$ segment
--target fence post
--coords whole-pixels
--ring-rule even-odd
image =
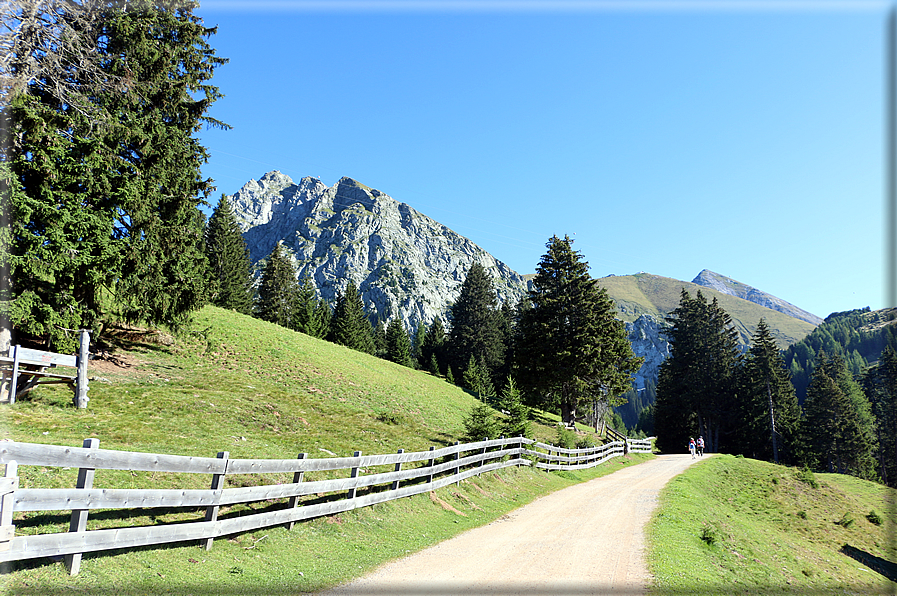
[[[13,361],[13,365],[11,375],[11,379],[9,387],[9,403],[14,404],[16,399],[18,370],[19,364],[19,350],[20,346],[17,345],[10,348]]]
[[[85,532],[88,513],[86,509],[72,510],[69,532]],[[91,489],[95,473],[95,468],[80,468],[78,475],[76,489]],[[74,576],[79,573],[82,557],[82,553],[66,554],[64,558],[65,565],[70,575]],[[83,448],[97,449],[99,444],[99,439],[95,438],[88,438],[83,441]]]
[[[460,466],[456,465],[454,473],[456,477],[457,478],[460,474]],[[456,461],[461,459],[460,458],[460,450],[455,453],[455,457],[454,458]],[[456,485],[460,485],[460,479],[456,479]],[[458,446],[459,445],[459,441],[456,441],[453,445]]]
[[[351,469],[351,473],[350,478],[358,478],[359,468],[360,467],[356,466]],[[357,490],[355,487],[352,487],[347,494],[347,498],[351,499],[355,498]],[[354,451],[353,457],[357,458],[361,456],[362,451]]]
[[[398,479],[392,482],[391,490],[398,490],[400,483]],[[402,463],[398,461],[395,465],[395,472],[401,471]],[[399,448],[397,453],[400,454],[404,453],[404,449]]]
[[[88,381],[87,372],[89,356],[89,347],[90,337],[88,331],[81,329],[79,339],[79,348],[77,362],[77,371],[75,397],[75,406],[80,409],[86,408],[89,400],[87,395],[88,389]]]
[[[481,459],[479,463],[479,467],[481,467],[484,465],[485,459]],[[487,451],[487,447],[483,447],[482,450],[481,454],[485,454]],[[487,441],[489,437],[485,437],[484,436],[483,441]]]
[[[11,461],[6,464],[5,476],[2,482],[2,490],[0,490],[0,551],[4,551],[9,550],[14,536],[13,515],[13,509],[15,492],[18,488],[17,465],[17,461]]]
[[[300,496],[296,495],[289,498],[288,503],[288,508],[295,508],[299,506],[298,500]],[[293,482],[295,484],[301,483],[304,478],[304,471],[298,471],[294,473]],[[298,460],[303,460],[307,458],[307,453],[299,453],[297,457]],[[296,521],[290,521],[286,529],[291,530],[294,526]]]
[[[428,460],[428,467],[432,468],[435,464],[435,458],[432,458]],[[432,483],[434,474],[430,473],[427,477],[427,483]],[[435,450],[435,446],[430,446],[428,451],[432,452]]]
[[[225,462],[225,472],[213,475],[211,490],[215,491],[219,491],[223,489],[226,472],[227,463]],[[219,509],[219,505],[208,506],[205,516],[205,521],[210,522],[217,521]],[[204,549],[208,551],[212,548],[214,537],[205,539]],[[229,459],[229,452],[224,451],[217,454],[217,458],[226,460]]]

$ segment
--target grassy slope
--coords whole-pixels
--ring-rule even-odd
[[[817,474],[818,489],[799,479],[796,469],[721,454],[705,460],[671,482],[661,495],[660,506],[649,527],[650,552],[649,562],[656,579],[655,594],[766,594],[786,592],[800,594],[844,593],[857,594],[892,594],[897,586],[838,551],[846,543],[879,557],[894,561],[893,526],[895,510],[895,491],[871,482],[834,474]],[[886,522],[875,526],[865,516],[875,510]],[[846,517],[854,521],[838,525]]]
[[[755,332],[759,319],[764,317],[780,347],[784,348],[800,340],[814,329],[813,325],[748,301],[688,282],[645,273],[641,274],[600,278],[598,282],[616,302],[621,319],[632,322],[642,314],[649,314],[661,319],[678,306],[681,291],[683,287],[694,297],[698,290],[711,301],[715,296],[724,310],[732,317],[737,329],[745,339]]]
[[[435,377],[228,311],[209,307],[197,313],[194,323],[176,339],[148,342],[145,334],[118,330],[113,359],[92,362],[89,409],[77,411],[70,406],[72,391],[62,386],[43,386],[13,407],[0,408],[0,427],[3,439],[79,446],[85,437],[99,437],[101,448],[205,456],[228,450],[232,458],[285,458],[306,451],[311,458],[351,455],[356,449],[368,454],[427,449],[461,440],[464,419],[476,399]],[[540,495],[651,457],[635,456],[603,465],[601,470],[556,475],[529,469],[487,475],[438,492],[438,501],[424,495],[297,525],[291,532],[277,527],[217,541],[211,552],[200,550],[197,545],[132,550],[115,556],[87,555],[80,575],[70,579],[60,563],[38,560],[19,565],[16,573],[0,577],[0,586],[14,593],[118,593],[269,594],[316,590],[356,576],[380,564],[494,519]],[[99,470],[93,485],[104,488],[209,488],[210,476],[139,473]],[[202,519],[202,512],[143,510],[135,519],[93,512],[87,529]],[[77,470],[20,467],[21,487],[74,487]],[[16,515],[16,535],[68,530],[68,516],[35,512]],[[538,439],[554,443],[556,417],[540,413],[533,428]],[[228,476],[227,486],[292,481],[272,475],[263,479]],[[267,505],[222,508],[222,518]],[[325,473],[309,474],[307,480],[321,479]]]

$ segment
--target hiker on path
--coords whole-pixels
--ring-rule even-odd
[[[696,443],[697,453],[699,457],[703,456],[704,448],[704,441],[702,437],[703,436],[699,436]]]
[[[695,438],[690,438],[689,445],[689,450],[693,460],[696,456],[696,443],[694,439]]]

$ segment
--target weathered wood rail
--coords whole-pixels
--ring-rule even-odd
[[[89,332],[82,329],[79,333],[79,349],[77,355],[70,355],[25,348],[19,345],[11,346],[8,355],[0,355],[0,400],[13,404],[17,398],[33,388],[36,384],[65,383],[71,385],[75,393],[73,400],[75,407],[83,409],[87,407],[88,397],[88,383],[87,370],[89,358]],[[56,369],[57,365],[76,369],[76,375],[59,373]],[[24,377],[24,383],[19,384],[19,377]]]
[[[6,476],[0,479],[0,562],[63,556],[70,574],[78,574],[82,553],[198,540],[209,550],[214,539],[283,524],[291,528],[298,521],[333,514],[430,491],[483,473],[511,466],[531,465],[548,470],[568,470],[592,467],[628,451],[651,452],[651,439],[618,441],[587,449],[566,449],[519,437],[454,445],[426,451],[376,455],[310,459],[303,453],[294,459],[231,459],[226,451],[214,457],[195,457],[98,449],[98,439],[85,439],[83,447],[75,447],[0,441],[0,463],[6,464]],[[118,470],[207,474],[212,476],[211,489],[108,489],[92,487],[95,470]],[[202,517],[192,521],[149,526],[86,530],[90,511],[146,508],[198,509]],[[70,531],[16,537],[13,513],[33,511],[72,511]],[[19,488],[18,470],[22,466],[60,467],[79,469],[77,488]],[[226,476],[293,473],[292,483],[223,489]],[[218,519],[220,507],[283,500],[280,508],[267,507],[262,511]],[[349,477],[311,481],[305,480],[305,472],[333,472],[347,469]],[[393,471],[365,474],[365,470],[379,466],[391,466]],[[312,503],[300,503],[301,496],[316,496]]]

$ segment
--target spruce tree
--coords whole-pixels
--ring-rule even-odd
[[[504,346],[499,326],[497,298],[491,279],[482,265],[474,262],[469,269],[458,298],[450,308],[451,326],[446,347],[449,362],[458,370],[463,370],[472,355],[475,361],[483,363],[491,376],[504,362]]]
[[[800,419],[800,411],[795,392],[781,354],[764,319],[761,319],[753,336],[750,349],[743,364],[738,370],[737,403],[738,407],[737,442],[733,450],[756,459],[763,459],[777,463],[781,461],[794,465],[796,461],[797,432]]]
[[[821,351],[817,358],[804,404],[801,428],[803,458],[806,465],[829,472],[848,474],[868,479],[875,477],[874,453],[876,448],[871,407],[861,389],[848,370],[845,361],[839,356],[830,357]]]
[[[372,332],[372,325],[366,317],[361,297],[354,282],[349,280],[345,289],[338,297],[331,324],[331,332],[330,339],[335,343],[369,354],[375,354],[376,350]]]
[[[869,369],[863,379],[863,388],[871,403],[875,417],[875,430],[878,447],[877,452],[878,471],[883,482],[890,487],[897,486],[897,353],[888,345],[883,351],[878,363]]]
[[[397,317],[390,320],[386,330],[387,359],[395,363],[408,367],[413,367],[410,354],[411,348],[410,341],[406,331],[400,319]]]
[[[577,411],[581,405],[604,402],[612,406],[620,403],[619,396],[630,387],[633,375],[641,367],[642,359],[634,356],[623,322],[616,319],[614,303],[603,289],[588,275],[588,265],[572,247],[572,239],[553,236],[547,245],[548,251],[541,259],[528,296],[528,305],[520,311],[517,329],[515,377],[529,396],[543,408],[560,410],[563,423],[570,424],[582,417]]]
[[[211,303],[222,308],[231,309],[243,314],[251,314],[253,306],[253,293],[250,258],[248,249],[241,233],[232,207],[226,196],[222,194],[218,204],[209,220],[206,229],[205,252],[209,265],[209,287]]]
[[[445,333],[442,321],[438,316],[432,322],[428,328],[421,346],[419,360],[420,367],[428,370],[437,376],[440,375],[444,365],[444,353]]]
[[[3,255],[11,277],[10,321],[17,329],[44,337],[61,351],[73,348],[64,330],[96,326],[114,309],[127,319],[176,325],[206,300],[206,260],[202,248],[204,218],[199,209],[213,188],[200,169],[209,156],[194,134],[207,124],[225,126],[205,114],[221,93],[206,82],[221,63],[206,40],[215,30],[204,27],[190,4],[174,8],[133,1],[126,6],[107,3],[86,21],[55,23],[71,27],[70,35],[90,39],[95,51],[91,64],[104,72],[102,77],[63,56],[63,68],[89,105],[60,100],[46,79],[31,79],[28,92],[17,94],[2,112],[11,124],[11,143],[4,159],[14,173],[9,211],[11,228],[8,254]],[[111,90],[108,81],[128,82]]]
[[[697,435],[705,437],[706,451],[711,452],[727,449],[725,441],[731,442],[730,433],[735,425],[732,398],[735,392],[735,373],[740,359],[737,346],[737,333],[728,314],[720,308],[716,299],[709,303],[700,290],[693,299],[684,288],[680,295],[680,303],[667,319],[670,326],[666,333],[671,343],[671,355],[661,364],[657,387],[657,400],[655,406],[655,428],[658,448],[666,452],[681,452],[687,449],[688,439]]]
[[[298,283],[293,266],[281,243],[278,243],[269,256],[264,267],[258,292],[259,298],[256,308],[256,317],[292,329],[296,308],[296,301],[299,288]]]
[[[507,418],[502,422],[502,430],[505,437],[526,437],[531,438],[530,425],[529,426],[530,410],[523,402],[522,393],[516,385],[512,377],[508,377],[500,399],[500,407],[507,414]]]
[[[325,302],[317,298],[315,287],[308,276],[304,276],[298,287],[295,303],[295,308],[292,328],[312,337],[323,338],[329,333],[329,308]]]

